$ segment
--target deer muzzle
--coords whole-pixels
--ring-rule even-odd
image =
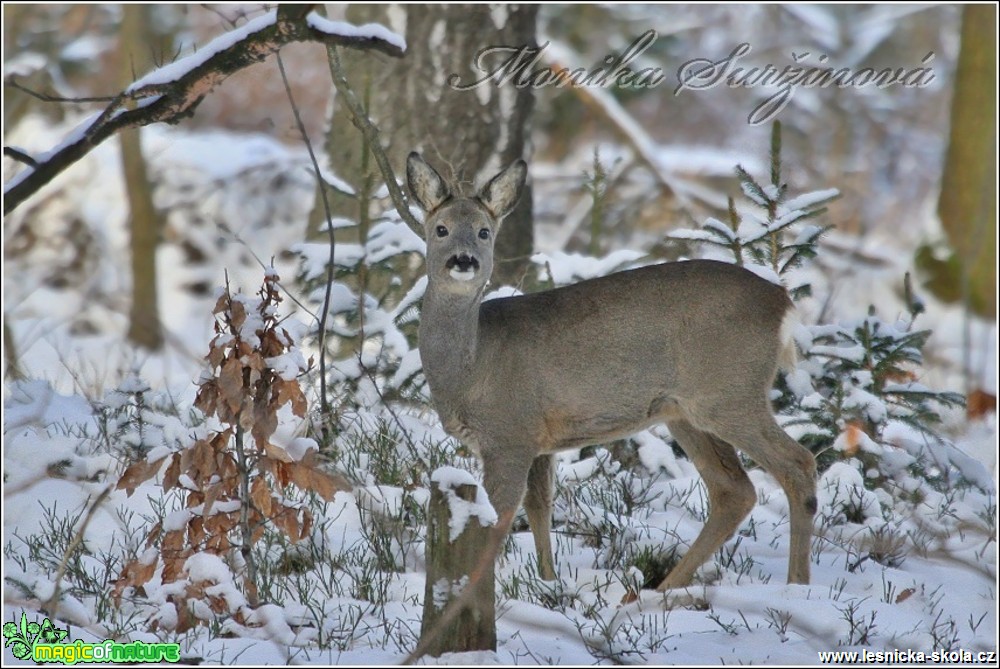
[[[448,269],[451,276],[457,280],[466,281],[472,280],[480,267],[480,263],[478,259],[465,253],[454,255],[446,261],[446,269]]]

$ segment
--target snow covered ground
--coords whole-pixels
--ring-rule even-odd
[[[114,489],[94,512],[58,585],[61,558],[94,501],[120,473],[124,462],[157,444],[179,449],[205,428],[190,410],[210,338],[215,291],[227,271],[233,289],[255,292],[272,257],[291,295],[299,298],[296,255],[284,253],[302,240],[304,217],[312,203],[312,177],[303,153],[259,137],[150,127],[143,135],[162,206],[173,211],[158,258],[161,307],[168,344],[163,353],[138,352],[125,342],[129,279],[126,258],[126,217],[115,144],[107,142],[46,190],[44,209],[32,217],[43,242],[5,260],[4,309],[27,380],[4,384],[4,622],[19,619],[23,610],[35,618],[58,586],[61,596],[53,616],[71,629],[71,639],[177,641],[184,657],[219,663],[383,664],[399,662],[417,643],[424,586],[424,546],[418,516],[436,462],[474,468],[425,406],[408,404],[387,412],[368,393],[341,436],[342,466],[358,484],[354,491],[316,505],[317,522],[303,548],[266,540],[260,554],[273,562],[271,598],[257,610],[181,633],[170,631],[168,588],[155,578],[115,608],[108,595],[125,557],[139,548],[152,519],[166,515],[180,503],[149,480],[131,496]],[[997,650],[996,491],[996,416],[972,423],[952,412],[944,425],[958,449],[980,461],[992,486],[939,490],[915,480],[906,501],[867,488],[856,467],[838,462],[822,474],[810,586],[784,584],[789,531],[787,502],[775,480],[760,470],[750,472],[760,502],[732,540],[699,573],[703,584],[664,595],[641,588],[646,566],[664,549],[693,542],[706,515],[706,494],[693,465],[673,452],[666,431],[657,428],[636,437],[637,467],[627,470],[605,450],[561,455],[555,541],[558,583],[537,580],[531,536],[520,523],[498,571],[498,650],[423,660],[443,664],[743,663],[816,664],[822,651]],[[971,331],[972,360],[984,389],[995,394],[995,325],[965,322],[958,309],[930,302],[921,326],[935,329],[922,382],[933,388],[962,389],[963,342]],[[818,294],[837,283],[831,319],[862,317],[870,302],[891,318],[903,309],[890,283],[913,254],[900,247],[889,268],[833,273],[815,287]],[[620,250],[599,261],[554,251],[537,260],[561,283],[600,274],[638,259],[638,254]],[[38,152],[57,143],[63,131],[29,119],[6,141]],[[187,578],[239,597],[226,565],[205,559],[191,565]],[[288,298],[289,328],[297,336],[313,326],[312,315]],[[304,423],[287,414],[274,441],[287,446],[304,433]],[[419,241],[386,227],[398,248],[419,251]],[[337,252],[350,265],[363,250],[345,243]],[[78,272],[68,285],[52,281],[56,267]],[[872,236],[864,244],[883,250],[900,241]],[[185,245],[212,252],[207,261],[185,256]],[[5,221],[5,233],[23,229],[19,211]],[[88,250],[80,265],[71,262],[85,232]],[[4,663],[18,663],[5,646]]]

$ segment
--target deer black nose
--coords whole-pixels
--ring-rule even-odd
[[[453,255],[446,263],[446,268],[450,270],[452,269],[456,269],[461,272],[465,272],[478,270],[480,265],[478,259],[467,254],[463,253],[463,254]]]

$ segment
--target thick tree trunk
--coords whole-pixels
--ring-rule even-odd
[[[369,101],[369,114],[382,131],[390,161],[401,175],[407,154],[416,149],[447,179],[472,189],[518,158],[529,158],[528,119],[534,103],[531,88],[519,89],[509,83],[499,87],[489,84],[470,90],[456,90],[447,84],[454,74],[463,84],[481,79],[485,74],[475,67],[479,50],[489,46],[534,46],[537,6],[437,5],[383,6],[351,5],[346,18],[354,23],[380,22],[406,36],[407,56],[398,60],[344,53],[344,65],[353,86]],[[533,246],[532,197],[530,182],[516,210],[507,219],[497,240],[494,282],[517,283],[526,269]],[[326,148],[334,170],[356,187],[360,187],[361,137],[335,105]],[[335,206],[342,215],[356,216],[358,204],[334,193]],[[313,215],[314,230],[322,218]]]
[[[148,178],[146,163],[142,154],[140,128],[129,128],[120,132],[122,167],[130,213],[131,240],[130,244],[133,287],[128,336],[135,344],[154,350],[163,347],[163,336],[159,316],[157,292],[156,252],[160,227],[159,215],[153,204],[152,188]],[[149,67],[150,46],[148,39],[146,7],[141,5],[122,5],[123,16],[121,30],[122,70],[121,81],[125,86]]]
[[[996,82],[996,7],[992,5],[966,5],[963,10],[961,45],[951,111],[951,128],[938,208],[940,218],[951,245],[955,249],[957,276],[947,276],[939,271],[937,292],[966,299],[975,312],[990,318],[995,317],[996,281]]]
[[[493,527],[483,527],[476,516],[467,517],[463,531],[452,542],[450,535],[452,522],[451,502],[453,498],[469,504],[476,502],[478,486],[469,484],[459,485],[444,491],[436,480],[432,485],[428,513],[427,548],[427,573],[421,631],[421,638],[425,640],[432,632],[436,634],[427,651],[428,655],[437,656],[447,652],[463,652],[477,650],[496,650],[495,611],[494,591],[495,577],[492,568],[476,570],[487,547],[491,545]],[[448,604],[461,595],[467,587],[475,588],[475,594],[454,620],[445,624],[443,630],[435,629],[442,625],[441,616]]]

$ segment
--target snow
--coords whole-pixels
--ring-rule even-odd
[[[431,481],[438,484],[438,488],[447,495],[449,507],[449,539],[452,543],[460,536],[465,529],[470,519],[476,518],[482,527],[494,526],[498,521],[497,513],[490,504],[486,491],[476,482],[474,477],[468,472],[451,466],[444,466],[437,469],[431,474]],[[458,497],[454,490],[458,487],[465,485],[476,485],[476,496],[474,501],[469,502]]]
[[[307,365],[302,353],[298,349],[294,349],[279,356],[265,358],[265,363],[281,378],[286,381],[293,381],[301,374],[306,371]]]
[[[773,268],[755,263],[745,263],[744,268],[760,277],[776,285],[784,286],[784,283],[779,275],[775,271]]]
[[[103,52],[109,49],[113,44],[110,40],[92,35],[83,35],[72,42],[62,49],[60,55],[62,59],[86,62],[99,58]]]
[[[30,51],[25,51],[10,57],[4,59],[3,66],[4,77],[27,77],[46,66],[47,62],[45,56],[36,52]]]
[[[285,451],[293,461],[300,461],[311,451],[319,451],[319,445],[314,439],[306,437],[297,437],[291,440],[292,441],[283,447]]]
[[[819,190],[803,194],[789,199],[782,203],[783,210],[807,210],[840,195],[839,189],[832,188]]]
[[[167,532],[175,531],[184,529],[187,525],[192,517],[193,513],[190,509],[181,509],[171,513],[164,518],[162,528]]]
[[[307,24],[311,27],[326,34],[369,39],[377,39],[393,45],[402,51],[406,51],[406,43],[403,37],[391,31],[380,24],[372,23],[359,26],[344,22],[331,20],[312,12],[306,18]]]
[[[164,133],[162,128],[154,126],[144,130],[144,142],[147,152],[156,156],[159,163],[172,165],[175,170],[204,172],[206,178],[218,180],[232,179],[250,170],[272,166],[289,167],[297,161],[287,148],[270,137],[260,134],[236,134],[215,130],[206,130],[195,133]],[[210,159],[206,159],[205,145],[212,146]]]
[[[198,553],[189,557],[183,566],[191,582],[204,581],[209,581],[219,584],[232,580],[232,574],[229,568],[219,556],[203,553]]]
[[[811,584],[787,586],[788,501],[773,477],[757,468],[748,472],[760,503],[700,573],[706,583],[665,595],[644,588],[634,601],[627,596],[640,568],[626,559],[615,563],[612,548],[686,551],[703,526],[708,507],[704,484],[690,461],[676,454],[665,426],[656,426],[619,445],[636,456],[625,466],[606,449],[559,454],[553,539],[559,579],[554,585],[538,580],[532,539],[520,519],[498,568],[498,651],[446,655],[428,664],[817,664],[819,650],[957,647],[988,651],[996,649],[996,416],[971,420],[959,409],[941,428],[952,448],[891,415],[880,435],[855,434],[857,452],[823,471],[819,483]],[[167,231],[215,253],[206,264],[190,265],[173,241],[161,248],[161,293],[171,345],[161,354],[138,351],[126,344],[127,232],[116,145],[109,141],[45,192],[44,223],[75,216],[98,238],[101,257],[116,258],[68,289],[47,286],[43,271],[61,256],[5,257],[5,315],[32,380],[4,385],[4,619],[41,617],[37,603],[52,593],[65,542],[60,523],[72,534],[92,503],[130,460],[124,449],[138,442],[133,395],[141,392],[149,408],[141,425],[146,459],[155,462],[216,427],[191,420],[190,409],[211,332],[211,292],[228,268],[234,285],[252,295],[269,269],[237,261],[244,253],[267,259],[298,243],[315,188],[305,155],[266,136],[180,128],[146,128],[143,139],[161,183],[156,202],[172,215]],[[162,493],[154,476],[130,497],[115,489],[95,512],[62,586],[57,620],[72,624],[74,639],[181,640],[184,656],[212,663],[397,664],[417,643],[425,582],[422,515],[431,481],[475,484],[478,475],[440,463],[477,467],[444,432],[430,404],[413,335],[427,281],[421,277],[395,305],[366,295],[374,336],[353,354],[347,341],[335,336],[336,466],[349,474],[356,488],[310,507],[316,519],[310,536],[295,544],[264,538],[257,545],[276,590],[250,610],[233,563],[204,552],[188,560],[181,580],[165,586],[158,571],[139,595],[127,595],[118,610],[105,597],[111,578],[82,587],[79,571],[105,578],[104,568],[131,552],[148,565],[159,553],[143,544],[151,520],[163,518],[164,530],[182,529],[204,508]],[[911,256],[905,237],[928,227],[923,217],[901,229],[832,232],[819,257],[833,269],[829,277],[810,274],[823,305],[804,307],[804,321],[839,324],[795,329],[799,347],[861,363],[860,349],[812,341],[851,330],[871,303],[890,320],[903,311],[896,286]],[[916,382],[889,384],[888,390],[962,389],[966,379],[989,392],[996,392],[996,327],[927,297],[928,312],[913,327],[934,329],[927,362]],[[541,279],[563,285],[649,261],[645,251],[616,249],[602,259],[579,255],[575,246],[560,244],[534,259]],[[399,256],[413,276],[421,273],[422,240],[395,220],[374,229],[368,244],[338,244],[337,270],[348,275],[358,263]],[[245,617],[176,635],[177,609],[167,599],[197,582]],[[734,153],[656,144],[645,134],[645,151],[668,173],[730,175]],[[537,205],[566,213],[557,198],[578,184],[581,161],[532,165]],[[36,156],[81,135],[93,118],[71,131],[32,116],[10,134]],[[328,247],[316,243],[276,269],[287,292],[316,311],[293,278],[298,269],[322,286]],[[281,411],[274,442],[297,461],[320,448],[317,426]],[[359,303],[350,277],[337,275],[331,308],[345,337],[357,331],[348,319]],[[878,419],[888,410],[870,391],[871,374],[856,375],[846,401]],[[805,361],[785,379],[804,405],[823,405]],[[451,531],[495,517],[479,487],[476,502],[460,504]],[[897,565],[874,559],[877,536],[901,537],[906,557]],[[803,211],[836,193],[830,188],[787,200],[781,212]],[[963,477],[938,491],[912,473],[916,466]],[[877,615],[873,637],[859,643],[847,618]],[[746,217],[738,233],[744,239],[767,232],[761,220]],[[649,483],[648,502],[615,496],[639,482]],[[298,372],[297,355],[271,359],[286,379]],[[282,317],[312,323],[311,314],[286,300]],[[897,492],[869,488],[874,473],[888,474]],[[795,12],[817,30],[825,19],[808,8]],[[55,244],[69,235],[44,227],[39,241]],[[208,296],[193,295],[183,287],[199,281],[209,285]],[[882,190],[900,201],[908,197],[873,182],[871,200]],[[315,385],[305,383],[312,416],[317,402]],[[515,295],[516,288],[493,286],[491,295]],[[338,218],[333,227],[350,232],[355,222]],[[396,393],[405,398],[386,407],[380,397]],[[845,432],[833,448],[854,450]],[[721,235],[729,226],[713,218],[708,225]],[[195,609],[210,619],[215,615],[203,600]],[[653,189],[640,178],[620,187]],[[795,233],[800,240],[816,231],[806,224]],[[81,312],[97,333],[78,327]],[[622,512],[623,498],[636,505],[632,513]],[[384,482],[393,465],[399,480]],[[869,463],[879,451],[880,472]],[[764,172],[739,157],[753,174]],[[4,664],[16,663],[5,647]]]
[[[623,249],[611,253],[601,259],[577,254],[569,254],[560,252],[547,254],[537,253],[532,256],[532,262],[542,267],[548,279],[558,286],[576,282],[580,280],[602,276],[623,268],[643,257],[644,253]]]

